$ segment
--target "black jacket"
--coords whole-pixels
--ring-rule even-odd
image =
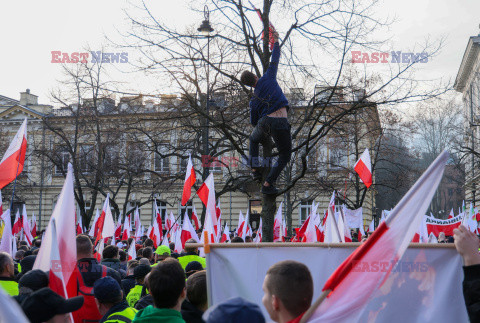
[[[181,307],[181,312],[182,316],[186,323],[205,323],[205,322],[202,318],[203,312],[198,309],[192,304],[187,300],[184,300]]]
[[[463,291],[466,306],[470,322],[480,322],[480,265],[473,265],[471,266],[464,266],[463,268],[464,272]]]
[[[126,297],[130,291],[135,285],[135,279],[133,275],[127,275],[121,282],[121,286],[124,292],[124,296]]]
[[[99,322],[100,323],[107,321],[108,317],[112,314],[118,312],[120,312],[124,310],[129,307],[127,302],[125,301],[123,301],[119,303],[110,308],[107,312],[101,319]]]
[[[148,294],[144,296],[139,300],[137,302],[135,305],[135,309],[140,310],[141,310],[150,305],[153,305],[153,298],[151,294]]]
[[[94,258],[83,258],[77,261],[78,267],[83,279],[86,286],[92,287],[96,280],[100,279],[102,275],[102,267],[105,267],[107,271],[107,275],[115,279],[121,286],[121,278],[119,273],[115,270],[102,265],[98,263],[98,261]]]
[[[121,264],[119,259],[103,259],[101,262],[101,264],[106,266],[109,268],[116,270],[120,275],[122,279],[126,277],[126,270],[125,272],[122,268],[122,264]]]

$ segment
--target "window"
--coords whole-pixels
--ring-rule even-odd
[[[55,166],[55,175],[63,175],[64,171],[66,173],[68,169],[68,164],[70,160],[70,155],[66,147],[62,146],[58,146],[60,147],[57,147],[55,155],[56,155]]]
[[[341,143],[339,138],[329,137],[329,142],[328,149],[329,147],[328,164],[329,168],[333,168],[336,169],[340,168],[345,165],[344,160],[345,162],[345,151],[342,151]]]
[[[82,143],[77,151],[77,154],[78,158],[80,171],[85,174],[91,172],[93,169],[93,157],[95,153],[94,150],[93,145],[83,144]]]
[[[299,219],[299,223],[300,225],[303,224],[309,215],[311,210],[311,207],[313,200],[303,200],[302,202],[301,200],[299,214],[300,215]]]
[[[311,149],[307,156],[306,155],[307,166],[307,170],[316,170],[317,166],[317,153],[315,148],[311,148]]]
[[[158,145],[157,150],[154,154],[154,171],[157,172],[162,173],[166,173],[166,174],[170,173],[170,162],[169,157],[164,156],[168,153],[166,146],[159,146]]]
[[[105,146],[104,153],[104,167],[106,174],[111,174],[119,170],[119,151],[118,147],[114,144],[110,144],[110,145]]]
[[[162,223],[164,224],[165,222],[165,218],[167,214],[167,203],[165,201],[157,200],[156,199],[157,207],[161,215],[162,219]]]

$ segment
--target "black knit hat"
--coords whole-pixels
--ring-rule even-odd
[[[48,287],[49,279],[48,275],[43,271],[39,269],[34,269],[36,270],[31,270],[24,274],[20,279],[18,283],[18,287],[20,288],[25,287],[29,288],[33,291],[36,291],[42,288],[47,287]]]

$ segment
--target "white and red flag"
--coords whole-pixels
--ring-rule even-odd
[[[226,223],[220,240],[220,243],[222,243],[226,242],[230,240],[230,234],[229,229],[227,224]]]
[[[100,213],[98,207],[96,210],[96,214],[93,221],[89,231],[89,236],[94,237],[97,235],[98,231],[98,218],[100,217]]]
[[[121,240],[128,240],[130,231],[131,231],[130,226],[130,222],[129,217],[130,216],[126,215],[124,221],[122,232]]]
[[[206,231],[208,234],[209,243],[215,243],[216,241],[217,236],[214,229],[212,217],[210,212],[208,211],[206,214],[204,224],[203,226],[202,237],[203,238],[205,234]]]
[[[57,293],[65,297],[72,297],[77,296],[76,255],[75,214],[75,207],[73,169],[72,165],[68,163],[68,170],[64,185],[61,192],[46,230],[45,236],[42,240],[42,244],[35,262],[33,269],[40,269],[49,273],[49,287]]]
[[[198,230],[200,229],[198,215],[197,217],[197,212],[195,208],[195,206],[192,202],[193,211],[192,209],[192,219],[194,223],[195,227],[195,230],[199,231]]]
[[[185,242],[190,239],[194,239],[198,244],[200,241],[196,232],[189,218],[188,213],[186,210],[185,212],[182,226],[181,235],[181,239],[182,249],[186,248],[185,247]]]
[[[212,216],[212,220],[214,228],[214,234],[217,235],[217,227],[216,206],[215,195],[214,180],[213,173],[210,174],[205,181],[201,186],[197,192],[198,196],[206,207],[206,215],[209,211]]]
[[[11,222],[10,211],[8,208],[0,217],[4,222],[3,232],[2,237],[0,244],[0,251],[5,252],[9,254],[13,257],[15,257],[15,256],[12,252],[13,237],[12,232],[12,227]]]
[[[138,206],[137,206],[134,212],[134,216],[135,232],[135,239],[138,239],[142,237],[143,233],[143,228],[141,222],[139,213]]]
[[[243,232],[245,225],[245,219],[242,212],[240,210],[238,224],[236,232],[237,236],[243,237]]]
[[[15,179],[23,170],[27,146],[27,119],[26,117],[21,126],[17,132],[0,162],[0,189],[4,188],[8,184],[15,180]]]
[[[258,227],[256,236],[253,241],[256,243],[258,243],[262,242],[262,234],[263,236],[262,229],[263,231],[262,222],[262,218],[260,217],[259,227]]]
[[[37,235],[37,223],[36,218],[34,213],[32,212],[31,229],[31,234],[33,238],[34,236],[34,239]]]
[[[273,231],[273,240],[274,242],[283,241],[282,222],[282,210],[283,202],[281,202],[274,218]]]
[[[20,212],[17,208],[17,212],[15,217],[14,222],[12,229],[13,236],[19,233],[23,227],[23,221],[20,214]]]
[[[163,232],[161,214],[158,209],[158,207],[156,201],[155,202],[155,216],[153,222],[153,228],[149,236],[153,241],[154,243],[154,247],[157,248],[161,243],[162,238],[163,236]]]
[[[32,235],[31,234],[31,229],[28,220],[28,218],[26,210],[26,206],[27,205],[23,204],[22,217],[22,226],[24,231],[24,235],[27,242],[27,243],[31,246],[33,239]]]
[[[448,154],[445,150],[430,166],[396,206],[388,217],[375,231],[369,239],[355,250],[334,272],[327,281],[323,288],[324,294],[329,294],[326,298],[317,308],[313,308],[305,314],[303,321],[314,322],[358,322],[372,296],[386,281],[395,264],[401,259],[422,220],[441,179],[448,158]],[[365,270],[382,262],[386,262],[386,267],[379,270]],[[313,309],[314,315],[309,317]]]
[[[98,220],[98,231],[95,244],[102,238],[113,237],[115,234],[115,225],[111,211],[110,207],[109,198],[109,193],[108,193],[103,206],[102,212]]]
[[[249,217],[249,210],[247,210],[247,212],[244,223],[242,233],[241,238],[245,241],[246,236],[248,236],[250,230],[250,236],[251,234],[251,230],[249,222],[250,222]]]
[[[118,239],[116,240],[120,239],[120,237],[122,233],[122,224],[121,220],[122,216],[122,212],[121,211],[117,219],[117,224],[115,228],[115,236],[114,234],[115,239],[113,240]]]
[[[136,259],[137,256],[136,253],[135,241],[134,240],[132,241],[127,253],[128,255],[128,260]]]
[[[195,184],[196,180],[195,170],[194,170],[192,161],[191,156],[190,154],[188,160],[186,173],[183,190],[181,204],[182,206],[186,204],[190,198],[191,194],[191,187]]]
[[[355,165],[354,169],[357,173],[367,188],[369,188],[372,184],[372,171],[370,155],[368,149],[369,148],[366,148]]]

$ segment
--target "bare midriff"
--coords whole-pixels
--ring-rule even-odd
[[[287,111],[286,107],[283,107],[278,110],[269,114],[268,113],[268,117],[279,118],[287,118]]]

